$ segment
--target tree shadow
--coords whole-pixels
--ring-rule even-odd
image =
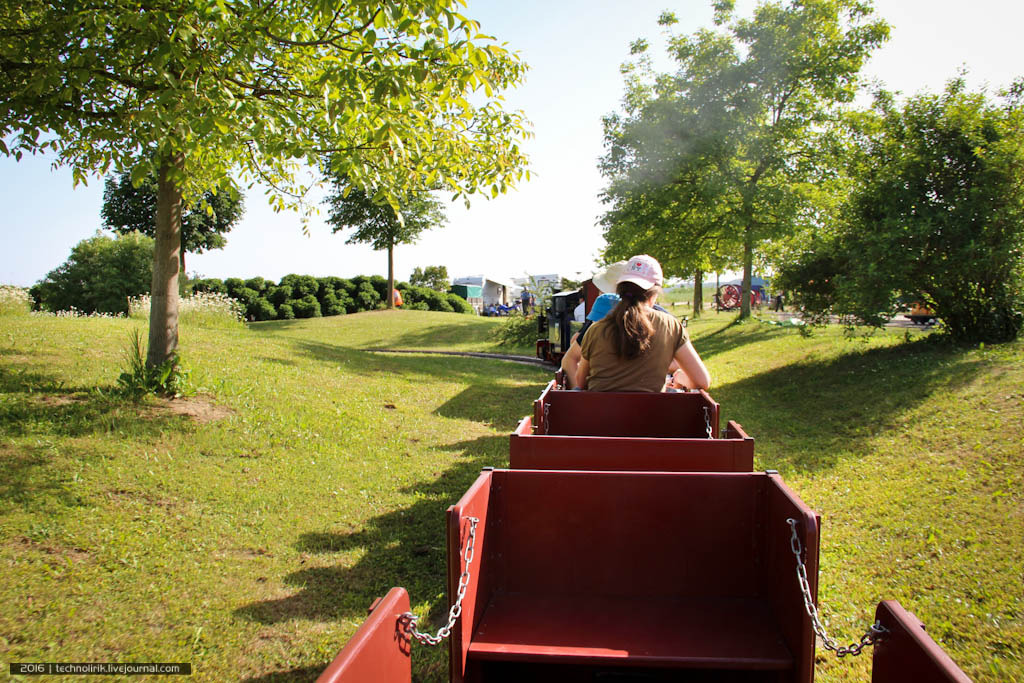
[[[518,385],[502,381],[470,384],[462,391],[437,408],[436,414],[444,417],[468,420],[487,424],[495,430],[511,432],[522,417],[532,413],[532,403],[544,389],[544,383]],[[521,413],[509,413],[509,405],[521,407]]]
[[[702,358],[708,359],[716,355],[725,353],[750,344],[755,344],[780,335],[798,333],[796,329],[791,331],[767,326],[743,330],[742,334],[727,335],[726,333],[746,325],[753,324],[740,321],[738,318],[713,331],[693,338],[693,343]]]
[[[187,417],[145,413],[145,404],[135,403],[115,393],[113,387],[77,386],[67,385],[53,374],[41,371],[34,365],[0,365],[0,395],[6,395],[7,400],[0,404],[0,434],[9,438],[38,434],[72,437],[78,437],[97,433],[124,432],[142,437],[157,436]]]
[[[475,339],[483,340],[487,339],[480,334],[480,326],[475,317],[462,321],[454,322],[448,320],[429,327],[415,330],[410,330],[399,336],[388,338],[387,343],[390,348],[421,348],[436,349],[439,341],[463,342]]]
[[[489,436],[450,445],[446,449],[461,453],[461,457],[437,478],[400,489],[418,499],[414,504],[385,513],[369,520],[363,529],[351,533],[332,531],[302,533],[294,545],[301,553],[326,554],[362,549],[366,552],[351,566],[331,566],[300,569],[284,577],[284,583],[299,590],[286,598],[256,602],[236,609],[235,616],[265,624],[273,624],[292,619],[327,621],[362,616],[373,600],[399,584],[407,588],[413,601],[434,600],[434,606],[425,622],[440,624],[447,607],[443,598],[446,582],[445,510],[460,499],[485,466],[507,466],[508,436]]]
[[[329,663],[325,663],[321,666],[312,666],[298,667],[290,670],[273,672],[258,676],[242,679],[243,683],[308,683],[315,680],[323,671]]]
[[[792,364],[716,388],[713,396],[723,407],[724,419],[733,419],[742,424],[746,432],[755,438],[755,451],[759,466],[788,471],[816,471],[834,466],[841,457],[869,452],[872,440],[891,428],[904,428],[902,417],[935,393],[965,385],[984,370],[984,360],[965,364],[962,353],[947,347],[938,347],[925,341],[852,353],[827,361]]]
[[[538,396],[543,386],[543,377],[550,374],[550,370],[531,364],[525,364],[487,358],[431,354],[415,355],[381,353],[302,339],[292,339],[288,342],[298,351],[318,362],[344,367],[347,372],[361,376],[379,376],[381,372],[395,373],[413,376],[419,374],[442,378],[448,381],[463,381],[473,385],[483,383],[492,388],[495,395],[501,396],[506,390],[524,382],[540,386],[534,390]]]
[[[0,447],[0,514],[8,514],[15,510],[30,511],[52,511],[54,504],[65,507],[83,507],[87,505],[76,492],[75,487],[71,486],[61,470],[52,466],[52,453],[49,447],[34,446],[13,448]]]

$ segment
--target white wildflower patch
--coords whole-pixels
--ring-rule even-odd
[[[0,285],[0,315],[19,314],[25,314],[29,312],[32,306],[32,298],[27,289],[10,285]]]
[[[179,323],[205,326],[217,326],[234,325],[244,321],[244,305],[225,294],[217,293],[197,292],[179,300]],[[150,312],[150,296],[129,297],[129,318],[148,319]]]
[[[112,319],[122,318],[126,316],[119,313],[99,312],[93,312],[87,313],[79,310],[72,306],[69,309],[55,312],[39,311],[32,311],[32,316],[66,318]]]

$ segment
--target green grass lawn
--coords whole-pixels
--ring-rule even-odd
[[[374,353],[373,348],[498,351],[489,334],[500,321],[451,314],[405,311],[256,324],[235,329],[181,328],[182,353],[199,393],[188,402],[131,404],[112,393],[134,321],[0,315],[0,653],[5,661],[192,661],[195,680],[311,681],[363,620],[368,603],[394,585],[408,587],[415,609],[436,628],[444,618],[444,508],[457,500],[483,467],[507,464],[508,433],[529,409],[550,374],[531,366],[475,358]],[[880,598],[896,598],[928,624],[930,632],[977,681],[1024,680],[1024,519],[1021,493],[1024,444],[1024,343],[961,351],[928,342],[920,332],[892,331],[852,340],[835,327],[808,336],[753,321],[736,325],[732,314],[707,314],[689,328],[714,377],[713,397],[756,439],[757,467],[779,469],[794,491],[823,515],[820,609],[836,639],[859,638]],[[868,662],[819,656],[818,681],[865,681]],[[418,681],[444,680],[447,668],[444,651],[416,646],[413,660]]]

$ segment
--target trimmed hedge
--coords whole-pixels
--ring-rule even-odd
[[[240,302],[245,308],[246,318],[250,321],[281,320],[340,315],[384,308],[387,294],[387,280],[380,276],[358,276],[348,279],[334,276],[318,277],[290,274],[285,276],[276,284],[261,277],[247,279],[229,278],[223,280],[216,278],[200,279],[189,282],[191,290],[199,292],[223,293]],[[424,287],[413,286],[405,282],[396,282],[395,287],[401,294],[404,308],[408,310],[424,310],[475,314],[468,301],[453,293],[443,293]]]

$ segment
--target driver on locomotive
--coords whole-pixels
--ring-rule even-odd
[[[670,314],[654,308],[663,281],[661,265],[649,255],[638,255],[630,259],[617,279],[616,292],[621,299],[608,316],[597,322],[583,338],[580,348],[581,359],[576,370],[576,386],[595,391],[635,391],[658,392],[666,389],[665,369],[673,363],[678,366],[673,373],[670,384],[678,387],[706,389],[710,388],[710,375],[680,321]]]

